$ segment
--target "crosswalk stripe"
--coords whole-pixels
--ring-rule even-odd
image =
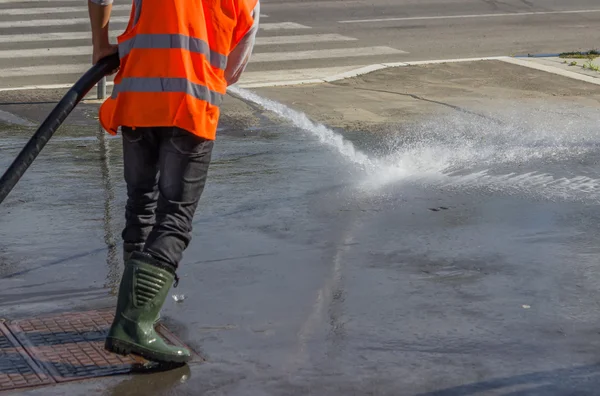
[[[264,30],[280,30],[301,29],[310,29],[311,27],[292,22],[283,22],[281,23],[265,23],[258,25]]]
[[[56,0],[0,0],[0,4],[11,4],[32,3],[54,3],[58,1]],[[61,3],[66,2],[74,2],[81,3],[81,0],[59,0]],[[112,9],[115,10],[115,7],[127,7],[127,9],[131,8],[131,4],[130,4],[126,6],[117,5],[117,6],[113,4],[113,5]],[[260,13],[260,17],[263,18],[269,18],[269,15]],[[87,6],[86,9],[87,11]]]
[[[0,5],[6,4],[6,9],[0,9],[0,15],[6,15],[0,23],[0,92],[23,89],[66,88],[71,86],[70,81],[75,81],[78,76],[90,69],[92,48],[87,4],[74,2],[83,0],[0,0]],[[407,54],[407,52],[385,46],[353,48],[350,43],[357,43],[359,39],[335,33],[324,33],[312,31],[313,27],[294,22],[267,19],[269,15],[261,13],[260,29],[272,34],[259,35],[256,40],[256,49],[250,59],[250,64],[262,64],[295,61],[303,67],[313,67],[308,69],[291,69],[284,67],[270,67],[278,70],[263,70],[259,65],[254,71],[246,72],[240,82],[260,86],[269,83],[304,81],[325,81],[330,75],[341,75],[355,69],[352,63],[373,63],[379,56]],[[130,18],[125,12],[131,9],[133,0],[125,1],[112,7],[114,11],[120,11],[111,18],[111,28],[109,34],[111,42],[116,42],[116,37],[122,33]],[[342,63],[330,60],[335,58],[349,60]],[[108,77],[107,85],[112,85],[112,77]],[[51,64],[52,61],[65,64]]]
[[[330,49],[302,51],[284,52],[272,52],[254,53],[251,57],[251,62],[272,62],[294,60],[300,60],[353,57],[385,55],[396,54],[406,54],[407,52],[389,47],[378,46],[373,47]],[[0,50],[0,59],[31,58],[39,57],[76,56],[91,55],[92,50],[91,46],[76,46],[72,47],[41,48],[33,49],[7,50]]]
[[[75,74],[79,74],[84,72],[91,67],[91,63],[87,64],[77,64],[55,65],[34,66],[0,69],[0,78],[8,78],[32,76],[55,75]]]
[[[45,3],[43,2],[50,3],[54,3],[58,1],[56,0],[0,0],[0,4],[9,4],[13,3],[17,4],[24,3]],[[81,0],[60,0],[60,2],[81,2]]]
[[[253,83],[265,80],[265,73],[272,80],[297,79],[304,79],[311,78],[317,75],[324,78],[329,75],[339,74],[362,66],[350,66],[298,69],[288,69],[276,71],[270,71],[266,73],[261,71],[251,72],[245,72],[241,79],[246,83]],[[86,71],[91,67],[91,63],[82,63],[78,64],[46,65],[19,67],[0,69],[0,78],[8,78],[32,76],[55,75],[80,74]]]
[[[90,23],[89,17],[83,18],[48,19],[27,20],[7,21],[0,22],[0,28],[38,27],[57,26],[88,24]],[[260,29],[271,31],[276,30],[305,29],[309,29],[311,27],[291,22],[285,22],[281,23],[264,23],[259,25]],[[110,17],[110,23],[123,23],[129,21],[129,16],[124,16],[122,17]]]
[[[60,13],[85,12],[89,11],[87,6],[82,6],[80,7],[54,7],[32,8],[24,8],[4,9],[0,9],[0,15],[11,15],[15,16],[20,15],[30,15],[41,14]],[[127,10],[131,10],[131,5],[113,5],[112,10],[114,11]]]
[[[51,19],[26,20],[12,21],[4,21],[0,22],[0,28],[9,28],[32,27],[62,26],[71,25],[90,24],[89,16],[84,18]],[[111,17],[110,20],[111,23],[125,23],[129,21],[129,16],[124,17]]]
[[[256,40],[256,46],[294,44],[320,42],[332,42],[355,41],[358,39],[337,34],[317,34],[313,35],[296,35],[268,37],[258,37]],[[91,38],[91,32],[64,32],[60,33],[21,34],[15,35],[0,35],[0,43],[35,42],[70,40],[82,40]],[[114,42],[118,33],[111,33],[111,39]]]
[[[91,32],[69,32],[67,33],[49,33],[31,34],[9,35],[0,35],[0,43],[34,42],[49,41],[71,40],[86,39],[91,39]],[[115,34],[110,38],[114,40]]]
[[[43,48],[14,50],[4,50],[0,51],[0,59],[28,58],[58,56],[68,56],[89,55],[93,52],[91,46],[80,46],[76,47]]]
[[[323,59],[330,58],[343,58],[369,56],[401,54],[406,54],[407,52],[388,47],[380,46],[376,46],[374,47],[352,48],[315,50],[305,51],[284,52],[262,53],[256,53],[252,55],[251,62],[258,63],[297,60]]]
[[[295,44],[303,43],[326,42],[352,41],[356,41],[356,38],[348,37],[337,34],[317,34],[313,35],[296,35],[286,36],[264,37],[258,37],[256,40],[256,45],[272,45]]]

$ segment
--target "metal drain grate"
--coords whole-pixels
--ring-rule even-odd
[[[12,321],[0,326],[0,391],[24,387],[35,386],[126,373],[143,370],[151,365],[147,360],[134,355],[122,356],[110,353],[104,349],[104,340],[113,319],[114,310],[105,310],[70,313]],[[158,324],[157,330],[169,344],[184,346],[164,325]],[[198,360],[199,356],[195,355],[192,360]]]
[[[25,387],[47,384],[53,383],[52,379],[37,365],[33,361],[25,351],[18,343],[3,324],[0,324],[0,390],[15,389]]]

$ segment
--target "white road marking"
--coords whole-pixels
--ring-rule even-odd
[[[310,29],[311,27],[292,22],[283,22],[281,23],[266,23],[260,24],[259,28],[267,31],[280,30],[305,29]]]
[[[67,89],[72,87],[73,83],[69,84],[58,84],[36,85],[32,85],[16,87],[0,88],[0,92],[18,91],[23,90],[31,90],[42,89],[40,90],[49,89]],[[111,86],[115,84],[111,81],[107,81],[106,86]]]
[[[49,41],[72,40],[91,39],[91,32],[69,32],[67,33],[51,33],[29,34],[4,35],[0,35],[0,43],[34,42]],[[111,37],[113,41],[116,36],[114,33]]]
[[[355,69],[351,66],[347,67],[284,70],[259,72],[248,72],[242,75],[240,82],[236,85],[243,88],[254,88],[276,86],[287,86],[328,82],[340,80],[345,78],[358,76],[378,70],[393,67],[403,67],[409,65],[415,65],[477,61],[486,60],[497,60],[520,64],[526,61],[511,58],[504,56],[496,57],[468,58],[404,62],[374,64],[360,67]],[[72,87],[72,84],[49,84],[47,85],[32,85],[16,87],[0,88],[0,92],[43,89],[67,89]],[[592,77],[582,76],[582,80],[586,81],[593,79],[600,84],[600,79],[595,79]],[[55,65],[47,67],[61,68],[66,65]],[[537,65],[522,64],[525,66],[539,68]],[[113,81],[107,81],[107,86],[114,86]],[[91,92],[90,97],[95,96],[95,92]],[[82,65],[82,67],[87,67],[90,65]],[[0,77],[3,73],[0,69]],[[568,73],[574,75],[577,73]]]
[[[92,46],[79,46],[77,47],[44,48],[15,50],[4,50],[0,51],[0,59],[28,58],[56,56],[67,56],[92,55]]]
[[[316,34],[314,35],[297,35],[266,37],[258,37],[256,41],[256,46],[271,45],[277,45],[320,42],[332,42],[355,41],[358,39],[335,34]],[[78,40],[91,39],[91,32],[64,32],[62,33],[50,33],[28,34],[0,35],[0,43],[34,42],[43,41]],[[114,41],[116,37],[119,33],[113,32],[110,37]]]
[[[557,67],[542,64],[522,59],[506,57],[500,60],[508,63],[538,70],[570,78],[577,80],[586,82],[591,83],[596,85],[600,85],[600,78],[582,74],[566,70],[561,69]]]
[[[504,17],[527,16],[543,15],[564,14],[576,14],[595,13],[599,13],[600,9],[593,9],[591,10],[578,10],[556,11],[523,12],[519,13],[506,13],[484,14],[458,15],[411,17],[400,17],[354,20],[346,20],[338,21],[338,23],[366,23],[379,22],[402,21],[429,20],[457,19],[470,18],[485,18]]]
[[[240,79],[240,83],[246,84],[263,83],[266,81],[291,81],[313,79],[322,79],[332,75],[336,75],[349,72],[361,66],[355,66],[326,67],[322,68],[291,69],[268,71],[245,72]]]
[[[17,4],[24,3],[40,2],[54,3],[57,1],[55,0],[0,0],[0,4],[9,4],[13,3]],[[81,3],[81,0],[59,0],[62,2],[76,2]]]
[[[388,47],[381,47],[346,48],[342,49],[330,49],[303,51],[285,52],[259,53],[253,54],[250,61],[255,63],[284,61],[295,60],[323,59],[332,58],[343,58],[369,56],[399,54],[406,54],[407,52]]]
[[[57,26],[78,25],[82,24],[87,25],[90,23],[89,16],[84,18],[51,19],[26,20],[14,21],[4,21],[0,22],[0,28],[11,28],[30,27]],[[125,23],[129,21],[129,16],[125,17],[111,17],[110,20],[111,23]]]
[[[337,34],[317,34],[313,35],[296,35],[286,36],[264,37],[258,37],[256,40],[256,45],[273,45],[294,44],[305,43],[328,42],[353,41],[357,40],[356,38],[348,37]]]
[[[92,66],[91,62],[87,64],[75,64],[55,65],[33,66],[0,69],[0,78],[33,76],[48,75],[71,74],[82,74],[88,70]]]
[[[275,62],[279,61],[296,60],[324,59],[331,58],[344,58],[370,56],[400,54],[407,54],[407,52],[389,47],[379,46],[373,47],[365,47],[315,50],[283,52],[271,52],[255,53],[251,56],[250,63],[256,63]],[[92,50],[92,46],[75,46],[73,47],[63,47],[9,50],[0,50],[0,59],[30,58],[54,56],[76,56],[91,55]]]
[[[0,15],[11,15],[15,16],[20,15],[29,15],[42,14],[59,13],[88,12],[88,6],[82,6],[80,7],[54,7],[32,8],[0,9]],[[130,10],[132,5],[113,5],[112,8],[113,11],[126,10]]]

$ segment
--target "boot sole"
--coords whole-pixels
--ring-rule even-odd
[[[170,355],[154,352],[134,344],[124,341],[108,337],[105,339],[105,349],[109,351],[123,356],[131,354],[135,354],[154,362],[169,363],[185,363],[189,361],[191,357],[189,356],[178,356]]]

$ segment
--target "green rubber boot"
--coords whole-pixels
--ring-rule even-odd
[[[173,267],[161,263],[147,255],[135,252],[127,263],[120,286],[115,317],[105,342],[105,348],[109,351],[123,355],[133,353],[155,362],[172,363],[186,363],[190,358],[190,351],[186,349],[169,345],[157,334],[154,328],[154,321],[166,298],[175,278],[175,271]]]
[[[134,252],[142,252],[144,247],[144,243],[135,243],[137,244],[129,243],[123,243],[123,261],[125,264],[129,261],[131,257]],[[157,324],[160,320],[160,312],[158,312],[156,317],[153,324]]]

